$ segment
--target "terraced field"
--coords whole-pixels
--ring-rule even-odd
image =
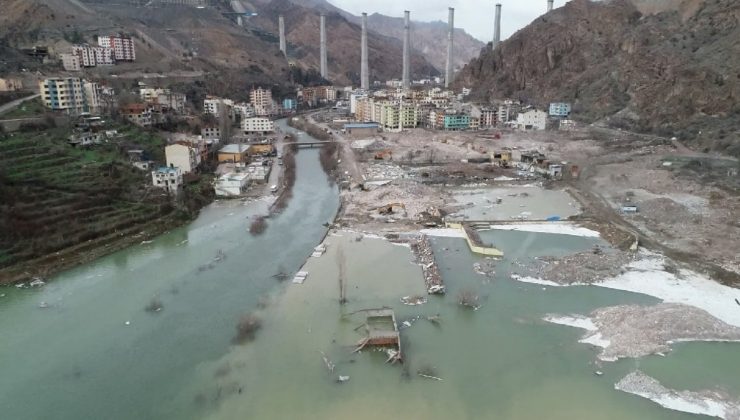
[[[129,165],[116,145],[103,145],[87,150],[75,149],[66,144],[67,131],[61,129],[40,132],[18,133],[0,138],[0,269],[55,254],[60,251],[74,249],[76,253],[93,252],[110,245],[124,236],[135,236],[151,227],[152,223],[161,223],[161,217],[173,213],[173,208],[159,190],[151,190],[148,173],[138,171]]]

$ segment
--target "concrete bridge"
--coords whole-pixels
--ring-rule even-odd
[[[286,146],[295,146],[299,148],[303,147],[312,148],[315,146],[319,147],[324,145],[334,143],[338,143],[335,141],[313,141],[311,142],[284,142],[283,144],[283,148]]]

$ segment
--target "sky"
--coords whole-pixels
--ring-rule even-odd
[[[403,17],[403,10],[411,10],[411,19],[418,21],[433,21],[438,20],[447,21],[448,7],[455,7],[455,26],[464,29],[473,36],[484,42],[492,41],[495,3],[502,3],[502,14],[501,37],[505,39],[547,11],[547,0],[327,0],[332,4],[356,15],[366,12],[370,14],[379,13],[390,16]],[[562,7],[568,0],[554,0],[554,7]]]

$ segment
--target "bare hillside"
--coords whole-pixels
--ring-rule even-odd
[[[600,121],[610,125],[677,137],[698,149],[713,150],[740,156],[740,45],[740,3],[733,0],[717,0],[702,2],[683,2],[693,10],[667,11],[644,15],[628,0],[598,2],[576,0],[539,18],[504,42],[495,51],[487,50],[467,65],[456,81],[457,85],[473,87],[476,99],[483,100],[495,97],[516,97],[544,106],[550,101],[573,101],[575,118],[588,122]]]

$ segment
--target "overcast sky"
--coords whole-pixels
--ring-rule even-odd
[[[379,13],[390,16],[402,17],[404,9],[411,11],[411,19],[421,21],[433,21],[438,20],[447,21],[448,7],[455,7],[455,26],[465,29],[468,33],[484,42],[490,42],[493,36],[494,7],[495,3],[502,3],[502,20],[501,37],[505,39],[528,24],[547,10],[547,0],[327,0],[332,4],[356,15],[366,12],[370,14]],[[554,4],[556,8],[564,5],[567,0],[555,0]]]

